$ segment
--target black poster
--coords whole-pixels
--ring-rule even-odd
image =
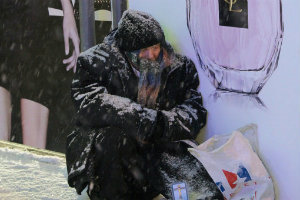
[[[248,28],[248,5],[247,0],[219,0],[219,25],[223,26],[227,26],[241,28]]]
[[[73,50],[73,45],[71,40],[69,41],[70,47],[70,55],[65,55],[65,49],[63,27],[63,10],[60,0],[49,0],[45,1],[29,0],[0,0],[0,89],[7,91],[11,95],[10,102],[7,103],[6,107],[11,107],[11,115],[7,115],[7,121],[11,120],[11,129],[5,140],[33,146],[27,138],[32,138],[39,147],[60,152],[65,152],[67,135],[71,133],[74,128],[73,125],[75,109],[70,94],[70,87],[74,74],[72,70],[67,71],[63,59],[69,58]],[[43,116],[44,124],[43,131],[39,131],[39,138],[32,134],[30,135],[24,134],[25,123],[21,123],[24,117],[21,105],[23,98],[41,107],[48,109],[48,115]],[[111,26],[111,21],[95,21],[96,42],[101,43],[104,37],[109,33]],[[94,0],[95,11],[102,10],[110,11],[110,1],[102,1]],[[79,19],[79,0],[74,1],[70,1],[72,4],[78,31],[80,34]],[[4,102],[5,96],[0,94],[0,104]],[[37,130],[43,129],[35,122],[33,126],[38,125]],[[0,130],[3,126],[3,121],[0,121]],[[51,10],[57,11],[51,14]]]

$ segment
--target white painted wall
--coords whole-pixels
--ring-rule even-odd
[[[274,182],[277,198],[281,200],[295,200],[300,199],[300,187],[299,183],[300,177],[300,99],[300,14],[300,1],[296,0],[282,0],[283,7],[284,33],[284,38],[278,67],[262,90],[259,95],[260,99],[264,102],[265,108],[259,106],[255,100],[247,97],[235,96],[223,96],[217,100],[212,99],[215,89],[203,72],[199,67],[186,24],[186,9],[185,0],[129,0],[129,7],[131,8],[147,12],[153,15],[161,24],[166,33],[167,40],[170,41],[177,51],[191,58],[197,66],[201,83],[200,90],[204,98],[204,102],[205,106],[208,110],[208,122],[206,128],[202,132],[202,139],[206,139],[215,134],[220,134],[229,133],[238,128],[250,123],[256,123],[258,126],[258,131],[260,155]]]

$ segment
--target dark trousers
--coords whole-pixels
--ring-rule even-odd
[[[124,130],[114,127],[108,127],[99,129],[77,129],[70,134],[67,139],[67,146],[66,157],[69,176],[68,179],[69,185],[76,188],[79,194],[88,185],[88,193],[91,199],[151,199],[159,194],[151,185],[147,179],[153,175],[154,168],[159,164],[155,162],[155,155],[151,152],[146,152],[151,148],[139,145],[135,140],[127,136]]]
[[[130,138],[119,129],[111,128],[110,131],[97,135],[96,138],[93,151],[96,153],[93,156],[95,161],[94,165],[95,173],[95,184],[90,196],[91,199],[151,199],[156,196],[155,191],[151,190],[148,180],[148,178],[150,171],[146,154],[140,150],[142,150],[133,139]]]
[[[77,162],[77,158],[80,154],[80,148],[85,149],[86,146],[84,141],[88,141],[92,143],[90,151],[87,155],[87,160],[86,171],[70,179],[69,173],[69,181],[74,183],[76,189],[82,189],[89,184],[88,193],[91,199],[100,200],[100,199],[129,200],[140,199],[151,200],[159,194],[163,195],[170,200],[172,197],[171,185],[180,182],[185,182],[190,190],[196,191],[201,194],[208,193],[208,199],[223,199],[222,195],[200,162],[191,155],[187,150],[188,146],[184,143],[180,142],[170,142],[162,144],[147,144],[141,145],[135,139],[128,136],[125,131],[114,127],[84,132],[93,134],[88,136],[82,132],[72,136],[68,141],[72,141],[67,150],[67,165],[72,166]],[[75,147],[77,152],[71,152],[71,146]],[[86,136],[91,139],[85,140]],[[78,169],[82,166],[78,165]]]

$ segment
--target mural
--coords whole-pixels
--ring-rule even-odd
[[[73,103],[70,97],[70,86],[73,76],[73,71],[67,71],[63,61],[66,57],[65,53],[63,27],[63,14],[61,0],[54,0],[42,1],[38,4],[33,0],[22,1],[0,0],[0,6],[1,10],[0,17],[1,24],[0,31],[0,123],[1,125],[0,130],[5,126],[1,124],[4,120],[8,121],[6,126],[11,126],[10,136],[4,139],[19,143],[28,144],[26,138],[32,138],[37,143],[42,145],[38,147],[61,152],[65,152],[66,140],[66,136],[71,133],[73,125],[73,116],[75,112]],[[28,135],[23,133],[25,123],[21,123],[23,114],[22,107],[20,104],[20,99],[25,99],[40,104],[49,109],[49,116],[43,117],[46,123],[43,124],[46,130],[42,132],[40,127],[42,123],[39,123],[37,130],[39,137],[35,137],[33,133],[28,131]],[[95,18],[96,42],[100,44],[111,28],[110,0],[95,0]],[[5,101],[4,95],[1,94],[1,89],[7,91],[11,96],[11,102],[7,103],[12,105],[11,114],[1,118],[4,112],[1,109],[1,103]],[[74,14],[79,34],[79,1],[71,0],[74,10]],[[70,52],[73,52],[73,46],[70,40]],[[0,132],[0,138],[4,138],[4,131]],[[29,113],[34,113],[34,109],[31,109]],[[27,116],[26,119],[31,119],[31,116]]]
[[[191,58],[195,63],[199,73],[200,83],[199,90],[203,96],[203,101],[208,113],[207,124],[204,130],[199,133],[198,141],[203,141],[215,135],[230,133],[238,128],[250,123],[255,123],[258,127],[258,140],[259,154],[271,176],[275,185],[276,199],[299,199],[298,185],[300,164],[300,150],[299,146],[300,136],[300,59],[300,25],[297,20],[300,16],[300,1],[296,0],[268,0],[259,1],[255,0],[222,0],[223,5],[228,9],[219,10],[219,0],[177,0],[175,5],[173,0],[154,0],[150,1],[144,0],[129,0],[129,7],[150,13],[161,23],[168,39],[178,52]],[[198,32],[202,45],[195,49],[195,42],[191,37],[188,25],[192,21],[195,28],[197,22],[207,27],[199,27],[205,37]],[[191,19],[193,10],[197,7],[195,3],[213,10],[207,11],[203,9],[195,14],[202,16],[196,21]],[[234,12],[246,9],[248,14],[243,16],[243,20],[236,21],[228,20],[242,13]],[[215,22],[215,29],[220,32],[209,32],[209,22]],[[244,78],[236,79],[232,78],[232,74],[226,78],[224,74],[232,73]],[[233,83],[244,84],[244,88],[234,88]],[[229,18],[220,22],[220,12]],[[211,63],[218,63],[216,70],[212,71]],[[257,70],[257,66],[266,64],[261,71]],[[245,86],[246,80],[251,80],[250,87]],[[258,33],[250,35],[245,33],[253,31]],[[217,17],[213,18],[211,12],[215,13]],[[227,82],[232,84],[225,88]],[[213,44],[213,46],[204,46],[208,44]],[[282,23],[284,20],[284,33]],[[238,35],[230,37],[233,33]],[[217,55],[212,53],[218,51]],[[203,65],[204,61],[208,65]]]
[[[189,30],[197,55],[201,68],[203,69],[213,85],[218,89],[229,91],[253,94],[258,94],[277,66],[283,37],[283,30],[281,0],[266,0],[262,1],[258,0],[221,0],[217,1],[207,0],[187,0],[187,22]]]
[[[95,14],[95,21],[111,21],[111,20],[110,1],[105,1],[105,4],[104,1],[95,1],[95,7],[96,5]],[[48,8],[49,16],[63,16],[63,10],[55,8],[49,7]],[[78,6],[78,4],[76,7],[75,13],[78,19],[79,15]],[[71,1],[74,8],[75,4],[76,0]],[[98,9],[100,10],[97,10]]]

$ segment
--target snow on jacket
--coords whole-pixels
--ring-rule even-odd
[[[79,123],[83,126],[99,128],[109,126],[114,126],[128,129],[138,137],[143,140],[150,140],[154,141],[163,140],[169,141],[185,139],[195,139],[200,130],[206,124],[206,110],[203,108],[201,95],[197,90],[199,83],[197,71],[192,61],[183,56],[177,55],[177,62],[166,68],[162,75],[163,82],[158,98],[157,102],[159,110],[149,109],[136,103],[138,79],[131,67],[114,44],[110,44],[102,43],[81,54],[78,60],[78,70],[72,84],[72,96],[78,111]]]
[[[80,54],[77,64],[77,71],[73,80],[71,88],[71,92],[77,111],[77,128],[67,137],[67,150],[66,154],[68,174],[68,181],[70,186],[75,187],[79,195],[89,181],[84,175],[88,172],[90,167],[91,152],[99,133],[109,127],[115,127],[137,141],[141,144],[156,144],[156,146],[164,146],[168,143],[186,139],[195,139],[201,128],[205,125],[207,112],[203,106],[201,94],[197,90],[199,83],[198,73],[192,61],[186,57],[176,54],[171,65],[163,69],[161,77],[161,87],[157,99],[157,109],[151,109],[144,107],[137,103],[138,78],[124,55],[124,51],[120,47],[115,35],[121,36],[116,28],[104,39],[103,43],[97,45]]]

